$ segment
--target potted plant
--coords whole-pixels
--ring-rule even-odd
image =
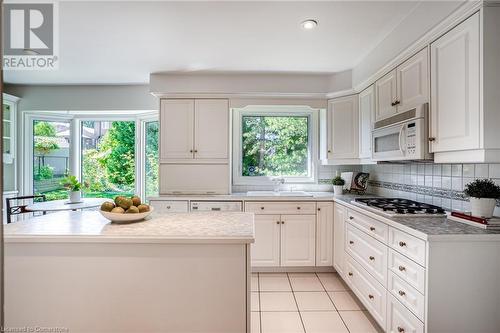
[[[345,183],[344,178],[343,180],[340,176],[336,176],[332,181],[332,182],[334,189],[334,194],[335,196],[342,195],[343,191],[343,187]]]
[[[81,200],[81,195],[82,183],[78,181],[77,177],[73,175],[69,175],[61,181],[61,185],[68,190],[69,194],[69,202],[74,203],[80,202]]]
[[[470,197],[471,209],[471,214],[475,216],[487,218],[492,218],[496,202],[496,199],[500,198],[500,186],[497,185],[492,181],[488,179],[476,179],[476,180],[466,185],[464,191],[465,194]]]

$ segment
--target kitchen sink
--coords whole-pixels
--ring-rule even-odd
[[[273,196],[294,197],[310,197],[314,196],[311,193],[303,191],[281,191],[277,192],[273,191],[248,191],[246,196]]]

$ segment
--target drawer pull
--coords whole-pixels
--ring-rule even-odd
[[[349,244],[352,244],[350,245],[354,244],[354,241],[350,240],[352,241],[349,241]]]
[[[321,211],[321,208],[317,208],[317,211]]]
[[[298,205],[297,210],[300,210],[302,208],[299,206]]]
[[[401,296],[405,296],[406,293],[404,291],[400,290],[399,289],[398,294]]]
[[[370,256],[369,258],[372,262],[373,260],[374,262],[375,258],[374,256]]]
[[[374,296],[370,294],[368,295],[369,299],[374,299]]]
[[[280,221],[277,221],[276,224],[280,224]]]
[[[375,227],[370,227],[371,232],[372,231],[375,231]]]
[[[353,273],[351,272],[348,273],[349,276],[353,276]]]
[[[407,269],[403,266],[399,266],[398,268],[400,271],[404,271]]]
[[[401,327],[398,326],[397,328],[398,332],[403,333],[405,332],[405,329]]]
[[[167,209],[171,209],[171,206],[166,206]]]
[[[286,222],[282,221],[281,220],[281,224],[284,224]]]
[[[401,247],[403,247],[407,245],[405,242],[401,241],[399,243],[400,248]]]
[[[349,219],[352,220],[355,218],[353,216],[349,216]]]
[[[264,210],[264,207],[260,207],[261,210]]]

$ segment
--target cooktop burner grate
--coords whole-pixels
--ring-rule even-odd
[[[392,198],[358,198],[353,201],[362,206],[366,206],[372,209],[383,212],[390,216],[399,215],[416,215],[420,216],[437,215],[441,216],[445,215],[445,211],[442,207],[406,199]]]

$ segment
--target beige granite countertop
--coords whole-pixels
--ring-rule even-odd
[[[32,218],[27,220],[4,225],[4,239],[6,243],[19,242],[124,242],[191,243],[254,243],[254,218],[252,213],[197,212],[193,213],[157,214],[153,213],[147,220],[141,222],[126,224],[113,224],[96,211],[82,211],[78,212],[66,211]]]

